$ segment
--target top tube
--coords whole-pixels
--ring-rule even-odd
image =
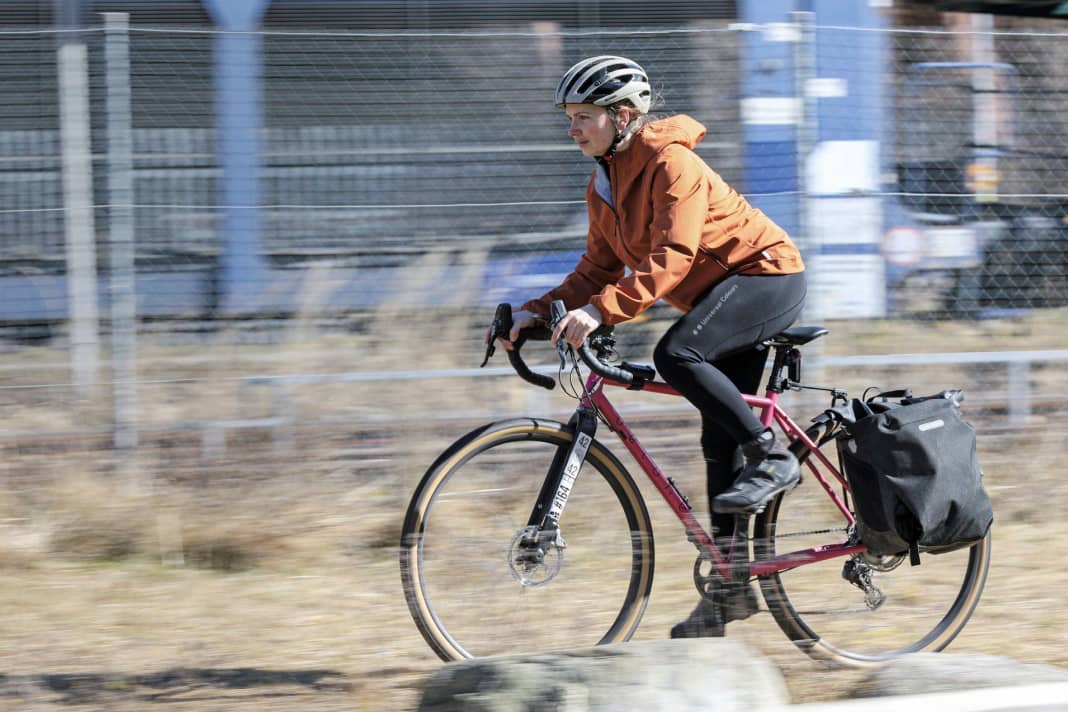
[[[594,393],[602,386],[608,386],[639,390],[665,395],[682,397],[680,393],[669,384],[663,381],[640,381],[636,386],[605,378],[595,373],[590,373],[587,378],[586,385],[586,393]],[[760,409],[760,421],[765,428],[771,427],[774,421],[774,416],[778,408],[779,394],[769,388],[763,397],[752,394],[742,393],[742,399],[751,407]]]

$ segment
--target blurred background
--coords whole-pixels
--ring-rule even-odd
[[[0,602],[16,614],[0,625],[0,669],[23,675],[111,670],[126,674],[295,660],[343,678],[338,695],[369,701],[373,684],[403,688],[431,662],[403,609],[393,554],[407,495],[436,452],[479,421],[521,414],[567,417],[570,400],[520,384],[501,358],[480,371],[483,332],[497,302],[518,303],[557,284],[581,255],[586,230],[583,191],[592,167],[572,145],[551,96],[561,72],[583,56],[625,54],[647,68],[666,113],[690,113],[709,128],[697,152],[732,185],[791,232],[803,251],[812,285],[804,322],[826,324],[833,333],[808,351],[809,381],[852,388],[965,388],[987,461],[1004,531],[1043,520],[1036,497],[1008,479],[1026,462],[1048,496],[1059,496],[1068,344],[1063,321],[1068,307],[1068,8],[1057,2],[758,0],[495,0],[125,0],[1,1],[0,10],[0,567],[9,586]],[[634,413],[702,492],[695,431],[677,427],[693,414],[682,404],[635,400]],[[660,306],[618,331],[624,357],[644,361],[674,313]],[[280,639],[293,644],[249,647],[269,621],[296,606],[320,612]],[[228,609],[250,587],[279,597],[254,614]],[[354,682],[347,664],[374,656],[375,681]],[[371,617],[397,623],[355,636],[349,624]],[[818,412],[824,397],[803,392],[788,407]],[[297,678],[265,676],[266,683],[314,689]],[[152,627],[162,606],[176,606],[164,630]],[[302,576],[331,582],[312,593],[297,583]]]

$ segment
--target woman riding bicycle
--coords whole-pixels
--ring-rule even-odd
[[[659,340],[653,360],[661,376],[699,409],[702,417],[701,447],[706,461],[713,530],[722,547],[731,540],[736,513],[757,511],[772,497],[795,486],[801,478],[797,461],[743,401],[742,392],[753,393],[759,387],[768,353],[761,342],[788,327],[799,315],[807,289],[800,253],[785,231],[738,194],[693,151],[706,129],[691,117],[680,115],[654,120],[648,114],[653,99],[648,76],[639,64],[621,56],[597,56],[580,61],[565,73],[556,90],[555,103],[571,119],[568,133],[584,154],[598,161],[586,191],[589,226],[585,254],[564,281],[545,295],[529,301],[513,314],[512,342],[521,330],[546,321],[551,300],[562,299],[569,311],[552,332],[553,343],[562,338],[577,348],[600,324],[612,325],[632,319],[662,299],[684,313]],[[690,616],[671,630],[672,637],[722,636],[724,623],[750,616],[758,606],[752,587],[733,585],[710,598],[704,597]]]

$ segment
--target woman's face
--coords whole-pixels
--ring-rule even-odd
[[[617,132],[617,128],[606,108],[592,104],[576,104],[570,103],[564,105],[564,111],[570,121],[568,136],[572,138],[587,157],[595,157],[604,155],[609,148]]]

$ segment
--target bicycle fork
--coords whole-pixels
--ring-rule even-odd
[[[519,534],[512,555],[513,570],[525,585],[538,585],[551,579],[559,568],[559,558],[566,546],[559,524],[576,479],[596,433],[597,419],[594,410],[580,405],[567,424],[574,434],[570,447],[558,449],[550,466],[526,526]],[[536,582],[531,577],[534,571],[545,569]],[[554,552],[558,558],[554,566],[546,559]]]

